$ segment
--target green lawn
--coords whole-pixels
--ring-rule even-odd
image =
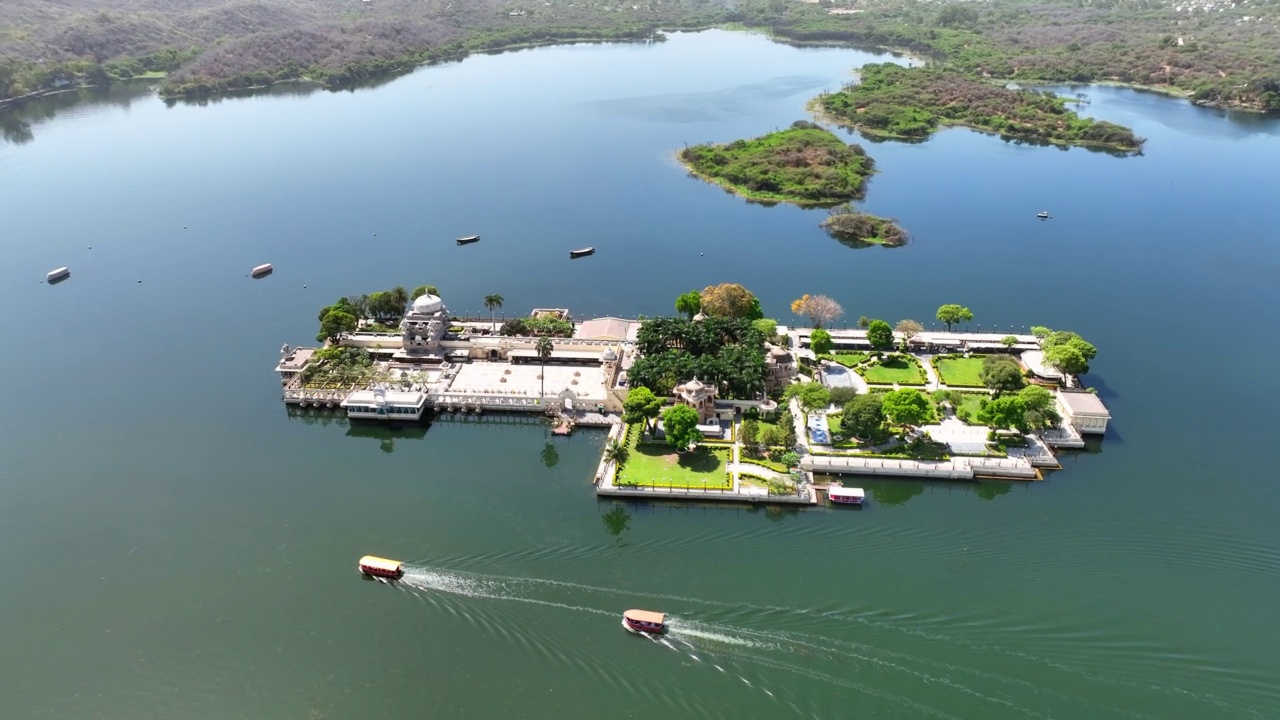
[[[858,370],[869,383],[885,384],[924,385],[926,379],[925,374],[918,361],[914,358],[905,359],[899,355]]]
[[[960,403],[956,410],[958,415],[962,410],[967,411],[969,419],[967,423],[973,425],[977,425],[981,424],[977,419],[977,415],[980,409],[980,402],[989,396],[985,393],[963,392],[960,395]],[[935,401],[936,412],[940,418],[942,416],[942,412]]]
[[[658,487],[675,487],[697,489],[731,489],[731,482],[727,475],[728,450],[699,447],[695,451],[678,454],[671,448],[651,444],[633,445],[629,457],[623,467],[618,481],[618,485],[636,485]]]
[[[934,364],[942,382],[947,385],[961,387],[984,387],[980,374],[983,364],[983,356],[975,356],[973,357],[955,357],[937,358]]]

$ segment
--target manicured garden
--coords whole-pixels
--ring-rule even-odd
[[[934,359],[934,365],[943,384],[950,386],[963,387],[985,387],[984,383],[981,377],[984,356],[971,356],[969,357],[938,357]]]
[[[866,353],[860,352],[838,351],[834,353],[825,353],[818,356],[819,360],[827,360],[841,365],[848,368],[852,368],[864,362],[870,356]]]
[[[926,376],[918,360],[912,356],[900,355],[895,355],[859,368],[858,372],[865,378],[868,383],[879,384],[924,385],[926,382]]]
[[[678,453],[672,447],[662,444],[636,442],[640,433],[636,432],[627,438],[632,442],[627,459],[621,469],[617,482],[619,486],[671,487],[695,489],[731,489],[732,485],[727,473],[729,450],[699,446],[695,450]]]

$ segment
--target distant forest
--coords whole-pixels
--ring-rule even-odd
[[[784,41],[897,48],[928,56],[974,76],[1022,81],[1084,82],[1115,81],[1179,91],[1204,104],[1280,111],[1280,0],[1005,0],[921,2],[917,0],[655,0],[619,2],[591,0],[0,0],[0,101],[74,85],[99,85],[130,77],[165,77],[161,92],[170,95],[204,94],[304,78],[333,87],[472,52],[577,40],[633,40],[657,37],[658,31],[726,25],[764,29]]]

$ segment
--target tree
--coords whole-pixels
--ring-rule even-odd
[[[980,377],[986,387],[994,391],[997,396],[1005,392],[1014,392],[1019,390],[1025,385],[1025,381],[1017,361],[1006,355],[988,355],[983,360]]]
[[[709,316],[728,318],[741,318],[756,319],[751,317],[759,308],[758,301],[753,294],[741,285],[734,283],[726,283],[716,286],[707,286],[700,295],[701,311]]]
[[[824,295],[810,295],[806,294],[791,303],[791,310],[795,314],[807,317],[814,328],[819,328],[834,321],[843,315],[844,309],[833,299]]]
[[[1088,371],[1088,362],[1096,357],[1097,352],[1095,346],[1089,343],[1076,333],[1068,331],[1057,331],[1049,334],[1042,340],[1041,347],[1047,353],[1057,347],[1070,347],[1076,350],[1085,361],[1083,367],[1072,374]]]
[[[1027,409],[1024,400],[1018,395],[1008,395],[994,398],[983,403],[978,415],[979,421],[994,428],[1013,428],[1023,432],[1027,431],[1025,418]]]
[[[946,325],[948,331],[951,331],[957,325],[962,322],[967,322],[972,320],[974,316],[969,308],[956,304],[944,304],[938,308],[936,315],[936,319]]]
[[[546,361],[552,354],[554,347],[549,337],[538,337],[535,346],[535,351],[542,362],[541,383],[542,387],[541,392],[541,397],[545,399],[545,381]]]
[[[829,402],[829,390],[821,384],[816,382],[804,382],[789,385],[784,393],[786,399],[795,398],[806,415],[810,412],[826,408]]]
[[[870,322],[867,329],[867,340],[873,349],[881,351],[891,349],[894,343],[894,339],[893,330],[886,321],[876,319]]]
[[[793,449],[797,444],[797,436],[795,428],[795,421],[794,416],[788,407],[779,415],[778,425],[780,429],[780,433],[779,444],[788,449]]]
[[[815,354],[821,355],[830,353],[833,347],[832,339],[829,332],[823,329],[816,329],[811,333],[810,340],[810,347]]]
[[[659,417],[663,400],[655,395],[652,391],[645,387],[634,387],[629,390],[624,403],[623,421],[629,423],[644,422],[646,433],[649,429],[649,421]]]
[[[405,314],[407,306],[410,301],[409,292],[402,286],[396,285],[389,293],[389,302],[395,308],[394,315],[397,319],[401,317]]]
[[[779,458],[779,461],[785,465],[789,469],[794,468],[800,464],[800,455],[792,451],[788,451]]]
[[[1009,335],[1002,338],[1001,343],[1004,347],[1008,348],[1012,348],[1017,345],[1018,341],[1017,336]]]
[[[785,440],[784,433],[781,427],[777,425],[765,425],[760,429],[758,441],[761,446],[770,447],[785,445]]]
[[[1025,408],[1024,417],[1025,426],[1030,430],[1042,430],[1057,426],[1061,422],[1061,418],[1055,406],[1053,394],[1039,385],[1029,385],[1019,392],[1018,396],[1023,402]]]
[[[770,340],[777,336],[777,321],[772,319],[764,318],[752,320],[751,326],[766,340]]]
[[[1043,339],[1049,336],[1053,332],[1050,328],[1043,326],[1032,326],[1030,329],[1032,335],[1038,338]]]
[[[701,294],[695,290],[691,290],[677,297],[675,304],[676,311],[691,319],[701,310],[702,304]]]
[[[873,437],[882,426],[885,420],[883,408],[884,393],[873,393],[857,396],[845,404],[841,419],[841,428],[845,433],[857,438],[862,439]]]
[[[334,309],[322,315],[320,330],[316,337],[317,341],[322,342],[335,337],[343,333],[350,333],[356,330],[358,322],[356,317],[342,309]]]
[[[866,316],[860,316],[857,322],[857,326],[861,329],[868,329],[871,319]]]
[[[662,416],[663,426],[668,444],[680,449],[684,449],[695,443],[702,436],[697,428],[699,421],[698,413],[691,406],[679,404],[667,410]]]
[[[499,294],[491,294],[484,297],[484,306],[491,311],[491,320],[492,332],[496,332],[496,321],[494,318],[494,313],[496,309],[500,309],[503,305],[505,299]]]
[[[1088,371],[1088,361],[1079,349],[1071,345],[1058,345],[1045,351],[1044,357],[1045,363],[1063,373],[1075,375]]]
[[[759,443],[759,425],[757,421],[753,419],[745,419],[741,426],[740,439],[743,446],[748,455],[755,456],[757,453],[757,447]]]
[[[829,389],[830,400],[830,404],[836,406],[843,406],[858,396],[857,388],[851,387],[834,387]]]
[[[895,327],[896,332],[902,337],[902,345],[904,350],[908,348],[911,340],[924,330],[922,323],[909,319],[903,319],[898,322]]]
[[[619,466],[625,463],[629,456],[630,451],[625,442],[615,438],[608,443],[605,449],[603,456],[606,462],[612,462]]]
[[[424,295],[428,294],[438,296],[439,292],[437,287],[433,285],[420,285],[413,290],[410,297],[411,302]]]
[[[907,428],[913,428],[922,424],[932,416],[932,409],[928,398],[921,392],[913,388],[906,388],[886,393],[883,398],[882,409],[885,416],[891,423]]]

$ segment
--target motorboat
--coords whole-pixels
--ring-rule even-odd
[[[1039,219],[1048,219],[1052,216],[1046,211],[1042,211],[1036,214]]]
[[[579,248],[581,249],[571,250],[569,253],[570,258],[573,259],[592,255],[595,251],[594,247]]]
[[[69,277],[70,271],[68,267],[60,267],[47,273],[46,280],[50,284],[59,282]]]
[[[663,634],[666,630],[665,615],[661,613],[637,609],[631,609],[624,612],[623,617],[623,625],[630,631],[636,633]]]
[[[251,271],[250,275],[254,278],[259,278],[271,274],[273,271],[273,266],[269,262],[255,267]]]
[[[456,239],[456,245],[464,245],[474,243],[480,240],[480,235],[468,235]]]
[[[402,562],[373,556],[363,556],[358,563],[359,572],[367,576],[392,580],[399,580],[404,574]]]

